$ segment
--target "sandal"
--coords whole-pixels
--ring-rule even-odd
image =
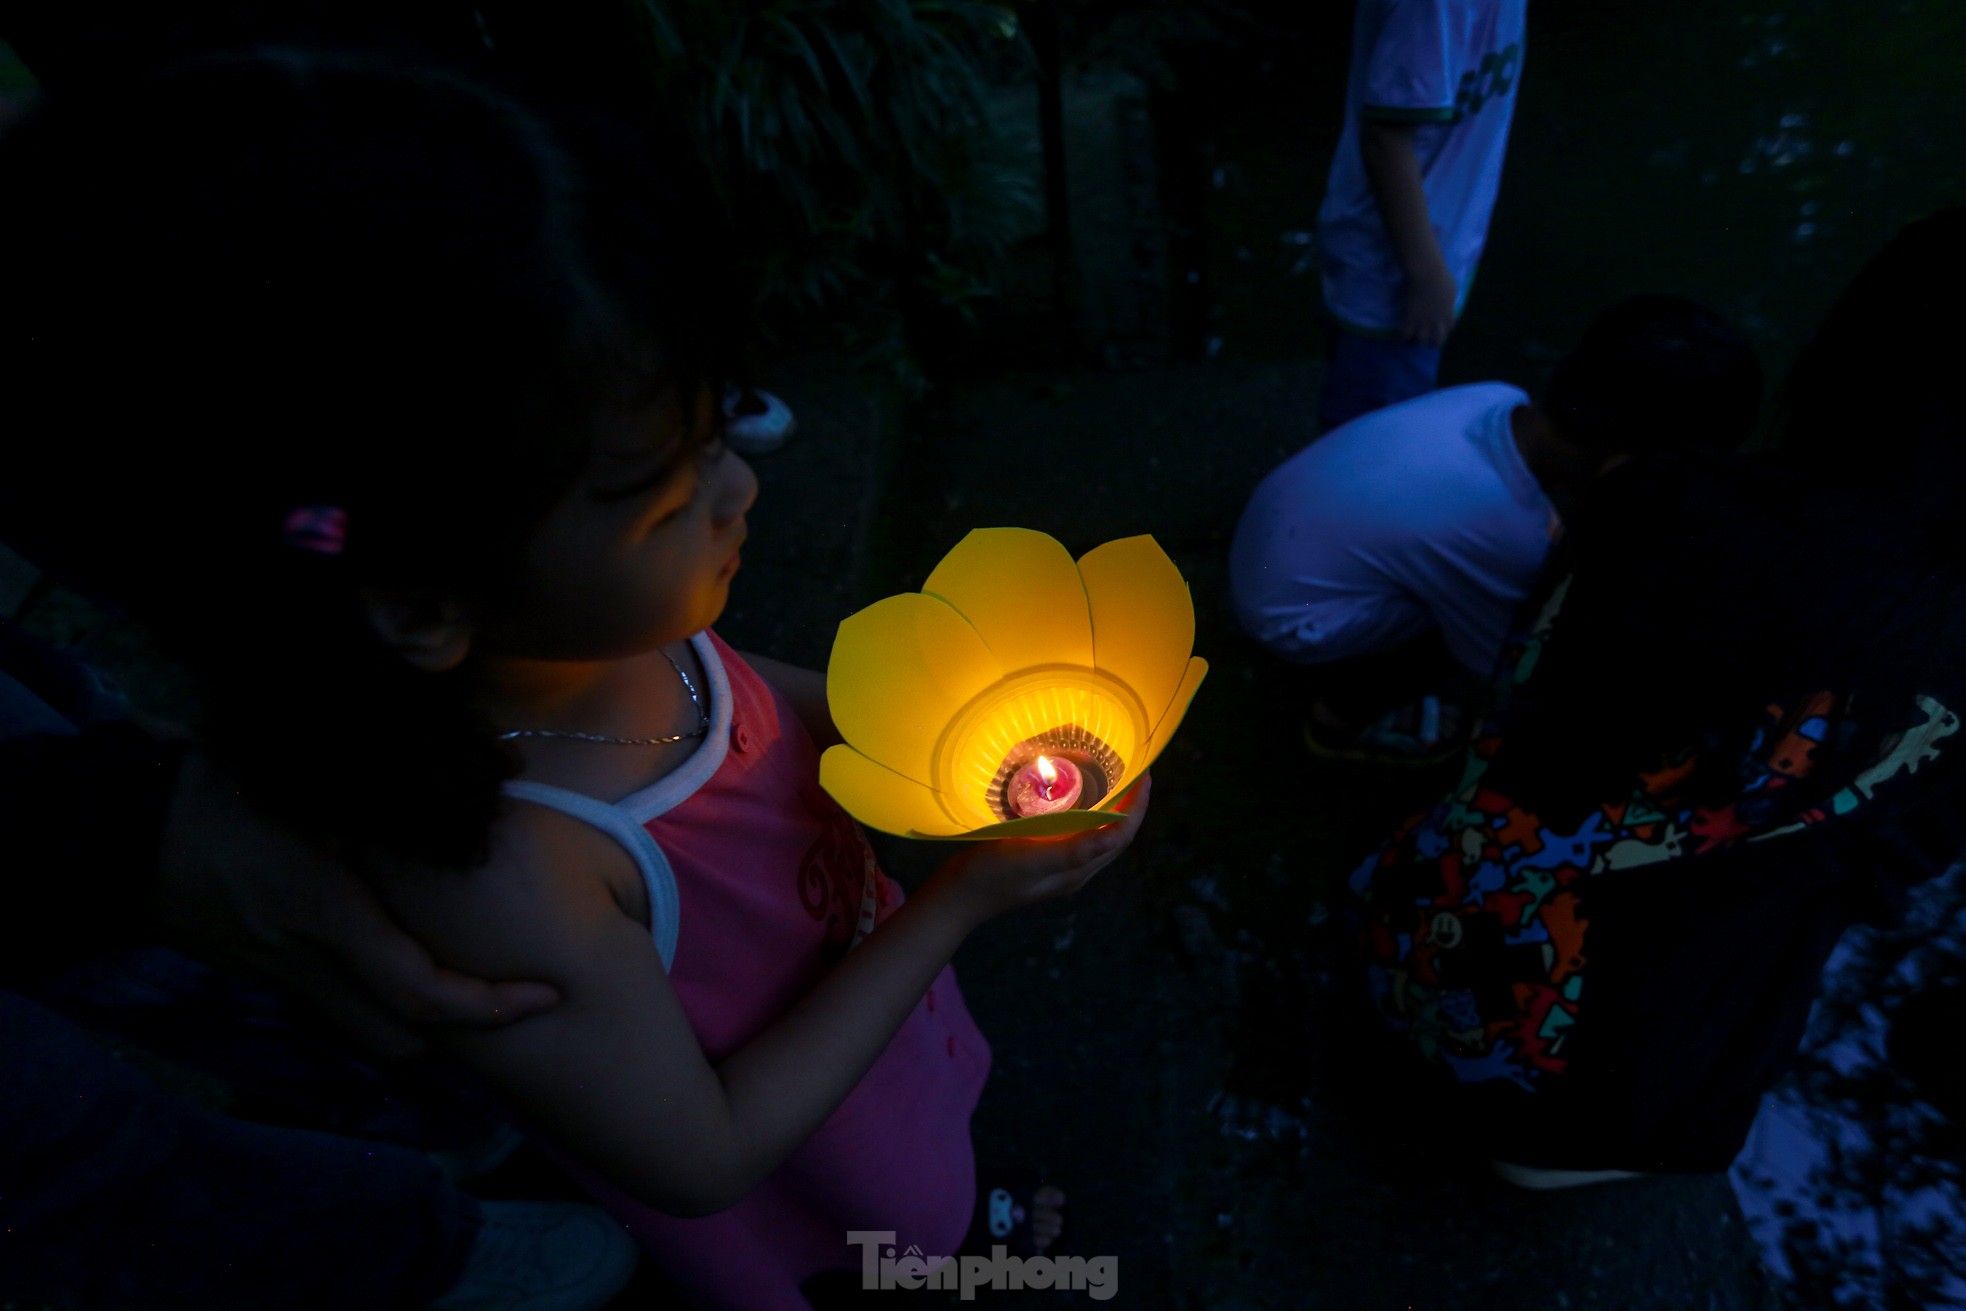
[[[1430,766],[1450,759],[1461,749],[1461,715],[1457,708],[1430,694],[1414,704],[1387,712],[1379,720],[1349,736],[1338,735],[1307,717],[1302,732],[1305,746],[1313,755],[1328,760],[1398,766]]]

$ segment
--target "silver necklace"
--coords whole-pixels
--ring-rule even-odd
[[[679,664],[664,650],[660,652],[678,676],[698,714],[699,723],[693,730],[668,736],[648,738],[627,738],[560,730],[518,729],[499,734],[500,741],[525,737],[570,739],[607,744],[644,746],[668,745],[705,735],[710,727],[710,717],[704,707],[696,686]]]

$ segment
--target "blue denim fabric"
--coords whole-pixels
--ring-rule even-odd
[[[1436,389],[1442,348],[1366,337],[1329,323],[1326,330],[1332,334],[1318,416],[1318,429],[1321,434],[1370,412]]]
[[[23,1301],[102,1311],[237,1311],[419,1308],[449,1289],[464,1265],[480,1223],[479,1204],[449,1182],[425,1152],[354,1138],[223,1117],[161,1089],[70,1021],[14,992],[0,993],[0,1303]],[[333,1123],[322,1111],[339,1108],[348,1125],[415,1142],[429,1131],[401,1100],[382,1090],[380,1074],[344,1060],[343,1087],[319,1076],[336,1066],[231,991],[247,992],[186,957],[157,948],[91,964],[49,989],[50,1001],[85,1014],[90,1025],[142,1034],[209,1068],[229,1057],[235,1088],[286,1118]],[[75,731],[69,714],[88,720],[115,708],[111,698],[82,697],[94,707],[79,714],[74,689],[102,689],[79,665],[52,680],[43,649],[11,665],[62,704],[58,710],[21,680],[0,669],[0,734],[37,735]]]
[[[149,1311],[181,1307],[209,1311],[329,1311],[423,1307],[455,1282],[479,1225],[478,1203],[451,1185],[423,1153],[326,1134],[252,1124],[213,1113],[163,1091],[72,1024],[12,993],[0,992],[0,1048],[7,1056],[0,1082],[0,1298],[101,1311]]]
[[[455,1068],[436,1062],[385,1070],[353,1055],[345,1042],[276,993],[239,980],[169,948],[147,947],[116,952],[82,963],[33,992],[32,999],[93,1032],[127,1042],[223,1081],[231,1094],[230,1110],[243,1118],[407,1146],[423,1152],[460,1150],[480,1143],[506,1120],[502,1109],[482,1085]]]

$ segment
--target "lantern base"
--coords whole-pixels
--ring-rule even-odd
[[[1118,753],[1096,735],[1073,723],[1032,736],[1017,744],[1004,758],[986,792],[986,804],[1000,821],[1020,818],[1010,805],[1006,790],[1014,775],[1040,755],[1069,760],[1080,771],[1083,790],[1073,809],[1094,809],[1111,791],[1112,781],[1124,777],[1125,765]]]

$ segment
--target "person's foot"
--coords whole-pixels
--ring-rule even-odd
[[[763,390],[732,387],[726,392],[724,400],[725,442],[734,451],[746,457],[767,454],[780,448],[796,429],[796,419],[788,405],[774,394]]]
[[[1459,748],[1465,714],[1459,706],[1437,695],[1428,695],[1409,705],[1393,709],[1366,726],[1356,727],[1334,713],[1324,701],[1315,702],[1303,727],[1304,742],[1312,754],[1328,759],[1384,764],[1432,764],[1448,758]]]
[[[482,1203],[483,1222],[459,1278],[449,1291],[430,1305],[430,1311],[599,1311],[627,1284],[639,1260],[639,1249],[623,1228],[599,1207],[581,1203],[507,1201]]]

